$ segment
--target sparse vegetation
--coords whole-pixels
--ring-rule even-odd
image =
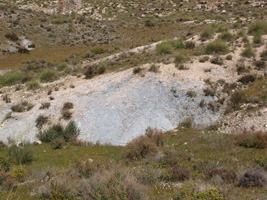
[[[215,41],[208,43],[208,45],[206,47],[206,53],[209,54],[225,54],[229,52],[229,48],[227,44],[224,42],[220,40],[215,40]]]
[[[251,57],[255,57],[255,53],[252,47],[250,46],[248,46],[248,47],[244,49],[244,51],[240,54],[244,57],[251,58]]]

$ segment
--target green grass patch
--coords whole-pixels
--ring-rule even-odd
[[[18,83],[22,83],[28,79],[29,78],[26,73],[17,71],[9,71],[11,72],[6,72],[6,73],[0,76],[0,84],[3,86],[8,86],[13,85]]]

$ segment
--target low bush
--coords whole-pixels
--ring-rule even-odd
[[[40,81],[43,82],[52,82],[58,79],[58,76],[56,71],[49,69],[47,69],[43,71],[40,75]]]
[[[133,74],[139,74],[143,69],[140,67],[135,67],[133,70]]]
[[[63,110],[73,109],[74,105],[72,102],[65,102],[62,109]]]
[[[186,48],[186,44],[182,41],[184,40],[175,40],[173,43],[174,49],[182,49]]]
[[[65,120],[70,120],[72,117],[72,112],[71,112],[68,110],[63,110],[61,113],[62,118]]]
[[[208,61],[209,59],[209,57],[207,56],[203,56],[205,57],[201,57],[199,60],[199,62],[203,63]]]
[[[215,33],[215,30],[212,26],[208,26],[204,28],[200,35],[200,38],[203,40],[211,39]]]
[[[13,168],[10,173],[13,178],[19,182],[23,182],[24,181],[27,174],[27,170],[21,166],[20,166]]]
[[[267,170],[267,155],[257,155],[255,158],[255,162],[257,166],[264,168],[265,168],[266,172]]]
[[[219,65],[223,65],[224,63],[222,58],[217,56],[215,57],[213,57],[210,61],[211,63]]]
[[[232,60],[233,56],[231,55],[227,55],[226,58],[226,60]]]
[[[255,168],[250,168],[243,174],[239,180],[239,186],[242,187],[246,188],[251,187],[262,187],[266,186],[267,182],[267,178],[266,173],[264,169],[265,168],[257,167],[253,167]]]
[[[152,64],[149,69],[150,72],[158,73],[159,71],[159,66],[157,66],[154,64]]]
[[[240,103],[244,103],[246,99],[245,94],[243,91],[238,90],[234,92],[231,96],[230,100],[233,105],[233,107],[237,107]]]
[[[188,56],[184,53],[180,52],[175,56],[174,61],[174,62],[176,65],[177,66],[180,64],[185,62],[189,60]]]
[[[17,104],[11,106],[11,110],[14,112],[23,112],[31,110],[34,106],[35,105],[28,103],[30,102],[24,101],[22,102],[21,102]]]
[[[241,56],[249,58],[254,57],[255,57],[255,53],[252,47],[251,46],[247,46],[249,47],[245,48],[241,54]]]
[[[9,71],[11,72],[7,72],[0,76],[0,84],[3,86],[8,86],[20,83],[23,83],[29,79],[28,75],[26,73],[17,71]]]
[[[84,74],[86,79],[90,79],[99,74],[103,74],[105,72],[105,68],[104,66],[96,65],[90,65],[89,67],[88,65]]]
[[[229,42],[233,40],[235,36],[229,32],[227,31],[228,32],[224,32],[219,35],[218,38],[224,41],[225,41]]]
[[[7,156],[11,161],[13,163],[18,165],[23,164],[27,164],[32,162],[33,160],[33,153],[26,147],[19,147],[12,145],[13,146],[9,147]]]
[[[215,41],[208,43],[205,50],[207,54],[225,54],[229,52],[229,48],[227,44],[221,40],[215,40]]]
[[[254,66],[255,64],[256,68],[261,69],[265,69],[267,65],[266,66],[266,61],[260,60],[256,60],[254,63]]]
[[[241,134],[237,136],[236,140],[238,145],[249,148],[258,148],[262,149],[267,148],[267,133],[265,132],[257,131],[259,132],[244,132]]]
[[[63,146],[65,142],[63,139],[58,138],[53,140],[52,140],[50,144],[51,144],[51,148],[54,149],[62,149]]]
[[[188,49],[193,49],[195,47],[195,43],[193,41],[189,41],[185,43],[185,48]]]
[[[211,178],[217,175],[220,176],[225,183],[234,183],[236,179],[236,173],[233,171],[223,168],[213,168],[210,170],[209,171],[206,176],[208,177],[206,178]]]
[[[13,33],[9,33],[5,34],[5,37],[10,40],[14,42],[16,42],[20,39],[19,38],[13,31]]]
[[[166,173],[164,173],[162,178],[164,179],[162,180],[174,182],[180,181],[184,181],[189,179],[190,177],[190,173],[188,169],[187,168],[174,166],[175,167],[172,167],[168,168]]]
[[[256,76],[254,75],[249,74],[242,76],[239,80],[238,78],[238,82],[240,82],[245,85],[249,84],[247,83],[255,82],[256,78]]]
[[[43,115],[40,115],[36,118],[35,123],[37,128],[42,128],[42,126],[48,122],[48,117]]]
[[[162,146],[163,146],[163,132],[156,129],[149,129],[148,131],[147,129],[146,135],[143,135],[136,138],[130,142],[126,145],[126,158],[132,160],[137,160],[143,158],[144,158],[149,155],[156,153],[159,147]]]
[[[41,130],[37,135],[37,138],[41,141],[45,143],[49,143],[54,140],[57,139],[64,139],[67,143],[71,137],[76,137],[80,134],[80,130],[79,129],[74,121],[70,121],[66,127],[65,130],[60,124],[54,125],[48,129],[42,132]]]
[[[91,51],[93,54],[102,54],[106,51],[105,50],[103,47],[100,46],[96,46],[92,48]]]
[[[5,171],[5,172],[9,171],[11,167],[11,163],[9,159],[7,158],[9,157],[0,157],[0,171]]]
[[[248,33],[251,34],[258,32],[263,32],[261,33],[266,34],[267,32],[267,24],[266,20],[257,20],[253,22],[252,22],[250,26],[249,25]]]
[[[190,117],[185,119],[181,122],[180,123],[178,127],[191,128],[194,122],[194,119]]]
[[[157,44],[156,48],[156,52],[161,55],[164,54],[170,54],[172,51],[172,47],[173,49],[171,42],[169,41],[166,41],[162,42],[158,44]]]
[[[218,189],[214,187],[205,189],[206,190],[200,190],[198,185],[194,183],[188,182],[186,182],[178,191],[178,192],[173,199],[176,200],[185,200],[189,199],[196,200],[226,200],[226,199],[223,195]]]
[[[40,85],[38,81],[31,81],[26,84],[27,85],[27,89],[30,90],[35,90],[40,88]]]
[[[262,34],[259,30],[258,32],[254,33],[253,42],[255,44],[261,44],[262,42]]]
[[[267,61],[267,50],[265,50],[261,52],[260,56],[262,61]]]
[[[143,185],[139,184],[135,177],[128,172],[120,171],[112,170],[114,171],[104,171],[100,173],[96,173],[90,178],[87,181],[83,182],[80,188],[82,199],[99,199],[99,197],[102,199],[120,199],[131,200],[144,199],[148,199],[146,187]]]

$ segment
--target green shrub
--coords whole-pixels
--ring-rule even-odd
[[[8,86],[13,85],[18,83],[22,83],[26,81],[28,78],[27,74],[23,73],[24,72],[14,71],[9,71],[11,72],[6,72],[6,73],[0,76],[0,84],[3,86]]]
[[[262,43],[262,33],[259,31],[258,31],[254,33],[253,42],[254,44],[258,44]]]
[[[58,65],[57,68],[57,69],[61,71],[67,68],[67,64],[66,63],[62,63]]]
[[[27,83],[27,89],[30,90],[35,90],[40,88],[40,85],[38,81],[31,81]]]
[[[184,53],[183,52],[179,52],[175,57],[174,60],[174,64],[175,62],[176,66],[179,64],[183,63],[189,60],[188,56]]]
[[[255,57],[255,53],[252,47],[251,46],[247,46],[249,47],[245,48],[241,54],[241,56],[249,58],[254,57]]]
[[[163,54],[170,54],[172,51],[172,45],[170,41],[166,41],[159,43],[158,45],[157,43],[156,50],[157,53],[162,55]]]
[[[238,82],[240,82],[245,85],[249,84],[247,83],[255,82],[256,78],[256,76],[252,74],[249,74],[245,75],[238,79]]]
[[[103,47],[97,46],[95,48],[94,46],[91,50],[92,53],[97,54],[102,54],[106,51],[105,50]]]
[[[27,175],[27,170],[21,166],[20,166],[13,168],[10,173],[12,177],[16,179],[18,182],[23,182],[25,179],[26,173]]]
[[[267,155],[257,155],[255,158],[255,162],[257,166],[265,168],[267,171]]]
[[[40,76],[40,81],[43,82],[52,82],[58,79],[58,75],[57,75],[56,71],[49,69],[47,69],[43,71]]]
[[[12,145],[13,146],[9,147],[7,156],[11,161],[13,163],[18,165],[21,164],[27,164],[32,162],[33,160],[33,153],[26,147],[19,147]]]
[[[76,137],[80,134],[80,130],[79,129],[74,121],[70,121],[65,129],[59,124],[55,125],[54,125],[47,130],[43,131],[44,132],[40,131],[37,135],[37,138],[41,141],[45,143],[49,143],[54,140],[57,139],[62,139],[68,142],[71,137]]]
[[[229,48],[228,45],[224,42],[220,40],[216,40],[212,42],[211,42],[206,46],[205,50],[207,54],[225,54],[229,52]]]
[[[266,34],[267,32],[267,21],[265,20],[255,20],[257,21],[251,22],[253,23],[249,26],[248,33],[252,34],[253,33],[259,32],[259,31],[263,33],[264,34]]]
[[[231,41],[234,39],[234,35],[227,31],[228,32],[224,32],[219,35],[218,38],[224,41],[230,42]]]
[[[178,194],[173,198],[176,200],[216,200],[226,200],[226,199],[216,187],[209,188],[203,191],[203,190],[201,191],[195,183],[186,182],[180,189]]]
[[[206,40],[212,38],[215,32],[215,28],[211,26],[208,26],[204,28],[200,35],[200,38],[204,40]]]
[[[2,170],[6,172],[10,170],[11,164],[10,159],[9,161],[8,157],[0,157],[0,171],[2,171]]]
[[[182,49],[186,48],[186,44],[182,41],[184,40],[177,40],[173,41],[174,50],[175,49]]]

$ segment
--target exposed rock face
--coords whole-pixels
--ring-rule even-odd
[[[45,92],[28,98],[28,101],[36,105],[32,110],[21,113],[12,113],[13,118],[7,120],[0,126],[0,140],[7,141],[9,136],[18,140],[27,140],[34,141],[38,130],[35,126],[35,119],[41,114],[48,116],[52,123],[60,122],[64,124],[67,122],[61,119],[61,108],[66,101],[74,103],[73,116],[78,125],[81,130],[80,138],[88,141],[104,143],[110,143],[116,145],[123,145],[137,136],[144,133],[149,126],[165,130],[176,128],[181,121],[191,116],[196,124],[208,125],[220,118],[220,112],[213,112],[207,108],[202,108],[198,105],[203,98],[207,102],[214,101],[217,97],[203,97],[203,93],[204,83],[200,80],[181,77],[177,76],[173,76],[173,72],[178,72],[172,64],[163,66],[160,73],[156,74],[151,72],[147,72],[145,78],[138,75],[133,75],[132,69],[124,71],[102,75],[91,80],[85,80],[74,78],[65,82],[72,83],[77,87],[73,88],[62,89],[52,94],[55,100],[51,101],[50,109],[44,110],[39,110],[40,104],[49,98]],[[0,121],[9,111],[10,104],[2,104],[0,111]],[[192,98],[185,94],[190,90],[196,91],[197,96]]]

